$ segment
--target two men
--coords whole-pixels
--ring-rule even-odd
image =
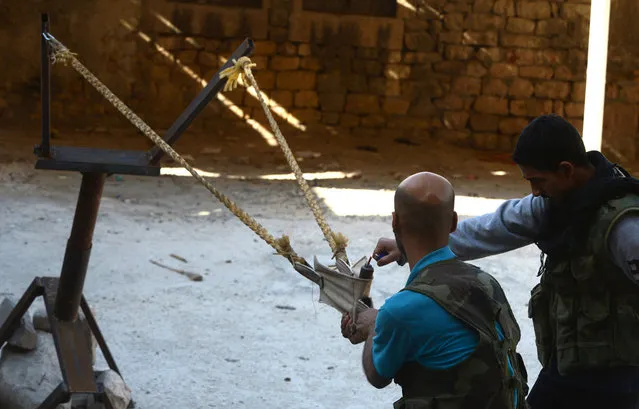
[[[388,299],[380,309],[369,308],[358,314],[355,324],[347,314],[342,318],[342,334],[353,343],[365,342],[363,357],[364,371],[370,383],[379,389],[385,387],[394,379],[402,388],[402,398],[393,405],[397,409],[524,408],[527,389],[525,369],[516,348],[520,338],[520,330],[502,289],[494,278],[477,268],[457,260],[448,246],[449,234],[456,229],[457,216],[454,210],[454,192],[447,180],[435,174],[425,172],[413,175],[402,182],[396,191],[393,227],[400,251],[410,265],[411,271],[406,288]]]
[[[514,160],[531,186],[532,194],[520,199],[508,200],[493,213],[461,221],[450,237],[449,246],[460,260],[470,260],[501,253],[534,243],[540,248],[542,255],[539,284],[532,289],[528,312],[534,326],[538,356],[543,367],[527,399],[531,409],[562,408],[597,408],[634,409],[639,407],[639,181],[633,178],[621,167],[611,163],[599,151],[586,152],[580,134],[570,123],[557,115],[544,115],[533,120],[521,133],[513,155]],[[378,260],[379,267],[395,261],[401,264],[407,262],[401,251],[401,243],[383,238],[378,241],[377,254],[386,251],[388,255]]]

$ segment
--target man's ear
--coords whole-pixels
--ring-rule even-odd
[[[559,163],[557,170],[558,173],[565,178],[570,179],[573,177],[575,170],[574,164],[570,162],[566,161],[563,161]]]
[[[454,210],[452,221],[450,233],[452,233],[456,231],[458,222],[458,214]]]

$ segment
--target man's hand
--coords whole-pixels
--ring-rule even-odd
[[[380,238],[374,251],[373,258],[377,261],[377,265],[381,267],[394,262],[402,260],[402,255],[399,249],[395,240],[390,238]],[[384,255],[383,257],[379,257],[380,255]]]
[[[356,322],[354,323],[349,313],[344,313],[341,320],[341,331],[344,338],[348,338],[352,344],[357,344],[366,341],[370,333],[374,328],[378,310],[373,308],[368,308],[358,313],[357,316]]]

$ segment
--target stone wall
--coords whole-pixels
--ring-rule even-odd
[[[112,11],[97,26],[79,22],[82,18],[69,18],[63,31],[55,20],[54,31],[64,33],[89,67],[155,127],[167,127],[247,35],[256,40],[255,73],[261,88],[272,101],[277,121],[312,131],[314,127],[333,127],[358,137],[431,137],[481,149],[510,150],[517,134],[534,116],[552,112],[565,116],[581,130],[582,126],[590,7],[589,0],[541,1],[514,0],[350,1],[281,0],[244,0],[236,3],[225,0],[143,0],[122,2],[121,16]],[[631,158],[635,158],[639,123],[639,85],[636,68],[639,53],[634,47],[639,31],[627,29],[639,15],[639,5],[614,3],[612,13],[605,127],[605,140]],[[62,80],[55,115],[59,120],[84,114],[89,119],[110,111],[88,86],[78,79]],[[234,120],[243,115],[267,123],[257,99],[242,90],[224,94],[228,102],[212,102],[213,109],[205,110],[196,126],[214,127],[220,115]],[[29,70],[18,70],[34,91],[38,53],[31,52]],[[37,112],[37,100],[32,102],[31,112]],[[94,8],[107,0],[90,2]],[[626,22],[623,31],[615,21]]]

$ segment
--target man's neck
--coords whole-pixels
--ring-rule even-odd
[[[444,247],[448,244],[447,241],[438,241],[440,242],[426,243],[422,242],[410,245],[409,243],[404,244],[408,264],[411,271],[415,266],[422,258],[435,251]]]

